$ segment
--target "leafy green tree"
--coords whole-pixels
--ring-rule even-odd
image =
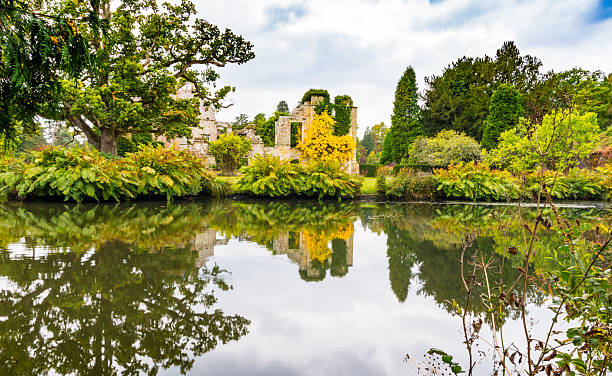
[[[254,120],[255,125],[258,126],[264,122],[266,121],[266,117],[264,113],[257,113],[259,114],[255,115]]]
[[[563,95],[570,98],[575,108],[584,113],[589,112],[596,113],[599,126],[601,130],[606,130],[612,123],[612,74],[606,75],[600,71],[596,71],[592,72],[577,68],[566,71],[555,73],[552,77],[554,87],[548,95],[553,98]]]
[[[278,103],[276,111],[280,113],[287,114],[289,114],[289,107],[286,101],[282,100]]]
[[[600,139],[596,113],[589,113],[581,114],[576,109],[572,112],[565,110],[545,115],[541,124],[531,124],[526,121],[521,121],[517,127],[503,132],[500,137],[498,147],[490,151],[486,156],[487,161],[496,167],[518,173],[529,171],[544,163],[546,168],[564,170],[579,165],[581,161],[593,152],[597,146]],[[541,155],[543,150],[547,151],[545,155]]]
[[[256,134],[260,136],[263,142],[264,146],[271,147],[275,146],[275,126],[276,122],[283,113],[275,112],[275,114],[264,121],[256,124]]]
[[[373,151],[369,153],[366,159],[366,163],[370,164],[374,164],[379,163],[380,157],[381,156],[374,151]]]
[[[445,129],[450,129],[464,133],[480,141],[484,130],[483,125],[489,111],[490,99],[496,89],[503,83],[511,84],[521,93],[523,101],[523,108],[527,108],[527,115],[531,115],[532,111],[537,112],[541,107],[541,93],[537,90],[540,78],[539,70],[541,66],[540,60],[530,55],[521,56],[519,50],[513,42],[505,42],[493,58],[487,56],[475,58],[464,56],[444,69],[442,75],[427,77],[425,81],[427,86],[424,95],[423,125],[427,135],[432,136]],[[527,107],[528,103],[534,104]]]
[[[491,149],[496,146],[501,133],[518,125],[520,119],[524,113],[522,105],[522,100],[519,91],[510,84],[501,84],[492,96],[488,116],[484,123],[484,130],[482,140],[482,146],[487,149]]]
[[[101,23],[94,10],[100,5],[98,0],[87,2],[86,11],[76,17],[61,13],[54,14],[54,3],[47,1],[0,0],[0,145],[7,149],[15,146],[20,133],[35,134],[38,127],[33,118],[42,112],[58,112],[62,90],[61,79],[77,77],[83,69],[91,63],[91,57],[88,50],[82,28],[89,27],[88,33],[93,36],[100,30]]]
[[[373,151],[378,154],[382,151],[385,137],[389,130],[389,128],[382,122],[371,127],[371,133],[374,146]]]
[[[226,174],[234,174],[239,166],[246,163],[248,153],[251,149],[251,141],[245,138],[232,133],[224,135],[220,135],[219,139],[209,144],[209,152],[215,159],[217,166],[223,170]]]
[[[122,135],[146,132],[169,137],[191,137],[190,127],[198,126],[199,99],[205,107],[211,106],[218,108],[223,106],[223,99],[235,88],[224,86],[215,91],[213,87],[220,75],[212,68],[234,63],[241,64],[253,59],[252,44],[227,29],[223,31],[216,26],[202,19],[195,18],[195,5],[188,0],[158,5],[156,1],[134,0],[125,0],[110,4],[112,0],[100,0],[99,16],[109,25],[107,31],[98,37],[87,37],[89,51],[96,56],[96,66],[86,69],[75,82],[65,82],[66,89],[62,98],[63,111],[58,117],[82,132],[91,144],[105,153],[117,154],[117,141]],[[58,14],[79,17],[90,12],[88,2],[72,0],[60,0],[54,10]],[[193,98],[176,97],[178,88],[183,88],[194,94]],[[202,72],[195,69],[204,66]],[[87,27],[84,33],[89,34]]]
[[[391,132],[388,132],[385,137],[384,139],[383,146],[382,150],[380,154],[380,162],[381,164],[385,164],[393,162],[393,156],[392,151],[393,149],[391,137]]]
[[[233,130],[238,130],[242,129],[250,123],[249,118],[247,114],[239,114],[231,124]]]
[[[404,158],[408,156],[410,146],[415,139],[424,132],[421,122],[421,110],[418,104],[418,98],[416,76],[413,68],[410,65],[405,71],[398,83],[396,88],[393,113],[391,118],[392,124],[388,134],[389,140],[384,142],[391,149],[383,152],[386,164],[389,155],[392,161],[399,162]],[[386,147],[383,143],[383,149]]]

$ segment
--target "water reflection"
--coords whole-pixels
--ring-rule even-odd
[[[2,235],[3,247],[21,239],[25,249],[0,253],[0,276],[7,280],[0,295],[0,375],[38,375],[53,371],[60,374],[96,375],[133,374],[156,374],[161,369],[176,367],[184,373],[192,367],[195,358],[210,351],[220,344],[237,340],[247,333],[249,320],[239,315],[226,315],[216,304],[215,290],[229,290],[222,269],[202,267],[202,255],[192,250],[192,236],[202,228],[179,214],[185,214],[184,208],[145,208],[100,206],[92,208],[27,207],[2,209]]]
[[[523,244],[527,236],[518,219],[530,219],[534,211],[511,207],[447,206],[388,204],[211,201],[201,203],[150,204],[79,206],[31,204],[0,206],[0,249],[9,249],[0,253],[0,374],[43,374],[50,370],[63,374],[153,374],[174,366],[184,373],[193,368],[196,361],[222,344],[249,338],[250,318],[257,316],[240,289],[232,290],[226,278],[233,269],[223,271],[208,262],[221,249],[237,249],[250,242],[265,248],[268,258],[280,257],[290,261],[294,277],[302,285],[323,287],[332,300],[360,299],[369,284],[378,289],[366,304],[400,312],[414,303],[413,290],[450,312],[450,300],[464,298],[459,273],[459,250],[465,231],[477,231],[477,245],[470,250],[494,259],[504,282],[516,277],[521,255],[510,256],[507,251],[508,244]],[[382,255],[386,268],[382,279],[349,279],[356,268],[368,268],[355,262],[365,252]],[[583,223],[609,221],[609,212],[598,210],[565,210],[563,214],[571,220],[579,217]],[[277,284],[294,283],[278,270],[268,267],[258,271],[248,283],[256,286],[258,276],[270,274]],[[555,247],[561,240],[553,230],[541,233],[538,248]],[[305,296],[298,294],[282,295],[280,290],[273,292],[288,299],[275,308],[286,310]],[[374,246],[366,250],[356,239],[357,228],[364,234],[373,234]],[[540,305],[542,297],[534,286],[529,293],[531,304]],[[334,320],[335,310],[318,311],[318,320]],[[329,281],[344,282],[344,291],[332,290]],[[385,301],[381,286],[392,291],[393,302]],[[474,301],[471,306],[477,313],[485,310],[482,302]],[[535,266],[546,269],[546,259],[538,256]],[[238,297],[231,311],[226,311],[232,295]],[[262,288],[248,293],[265,295],[271,292]],[[381,317],[376,320],[398,320],[397,316]],[[329,340],[340,338],[331,331]],[[283,335],[293,338],[295,331]],[[324,304],[318,295],[316,304]]]

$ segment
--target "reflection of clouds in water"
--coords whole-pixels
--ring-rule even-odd
[[[407,352],[418,362],[430,347],[442,348],[464,364],[467,358],[461,343],[460,318],[451,316],[433,297],[420,293],[422,282],[416,277],[412,278],[406,302],[400,304],[390,288],[384,234],[380,236],[355,225],[354,265],[349,273],[341,279],[329,278],[317,283],[308,283],[301,280],[296,272],[297,265],[288,263],[284,256],[271,256],[270,252],[256,245],[232,241],[228,246],[215,248],[215,258],[208,260],[232,271],[234,290],[221,295],[219,302],[226,312],[243,314],[251,320],[250,334],[238,342],[225,345],[195,362],[194,371],[223,375],[258,374],[318,375],[323,374],[354,375],[373,375],[416,374],[411,364],[403,362],[403,357]],[[508,341],[522,342],[522,323],[517,320],[509,320],[504,327]],[[540,323],[551,315],[547,309],[530,306],[529,310]],[[490,351],[482,361],[481,370],[490,370]],[[488,341],[491,337],[491,331],[485,326],[482,332]],[[541,334],[542,326],[536,326],[536,333]],[[414,272],[418,272],[418,265],[414,265]]]
[[[235,374],[288,375],[350,374],[355,375],[416,374],[410,364],[402,362],[406,352],[419,361],[430,347],[440,347],[465,364],[460,319],[449,314],[446,300],[461,297],[458,265],[459,250],[454,247],[467,225],[491,230],[489,210],[503,211],[511,209],[476,206],[384,205],[366,204],[361,206],[343,203],[337,206],[327,203],[237,203],[222,201],[171,205],[166,207],[143,205],[104,206],[47,211],[43,205],[34,205],[29,209],[39,215],[19,216],[8,209],[3,239],[10,241],[6,266],[22,259],[65,258],[65,262],[89,264],[91,275],[102,277],[99,268],[118,265],[112,262],[133,259],[141,269],[126,267],[120,278],[108,278],[112,285],[151,267],[159,271],[159,278],[152,274],[149,280],[151,293],[158,291],[154,281],[174,280],[180,284],[185,272],[197,273],[201,282],[209,278],[207,270],[215,266],[228,271],[220,279],[234,288],[227,291],[216,285],[201,286],[204,293],[214,291],[224,315],[240,315],[251,321],[248,334],[237,341],[217,346],[214,350],[196,359],[191,374],[231,375]],[[303,234],[306,230],[322,236],[318,243],[331,249],[331,257],[324,258],[324,280],[305,282],[303,273],[315,262]],[[105,260],[91,248],[119,236],[126,247],[120,252],[110,244],[106,252],[109,261],[96,267],[96,262]],[[509,319],[504,328],[508,340],[522,341],[521,322]],[[500,257],[496,234],[487,233],[480,245],[494,257]],[[551,314],[546,309],[530,305],[529,310],[540,324]],[[0,289],[16,289],[8,278],[0,277]],[[60,248],[70,245],[84,252],[74,256]],[[196,304],[185,312],[202,312],[204,305]],[[179,374],[179,369],[171,368],[159,373],[170,375]],[[183,296],[172,287],[167,294],[176,297]],[[489,340],[491,331],[484,325],[482,333]],[[346,243],[333,245],[336,238],[347,239]],[[142,237],[142,228],[156,230]],[[25,236],[33,233],[28,248]],[[137,278],[131,291],[139,291]],[[545,329],[536,323],[535,332]],[[71,221],[59,221],[60,214]],[[583,217],[587,211],[581,210],[578,214]],[[80,221],[87,216],[85,227]],[[486,363],[479,369],[488,370]]]
[[[274,371],[280,363],[299,374],[370,374],[374,375],[406,373],[410,369],[402,360],[405,353],[419,354],[433,345],[452,348],[460,337],[456,323],[449,319],[449,315],[428,298],[416,295],[413,288],[405,304],[400,304],[388,285],[388,273],[383,236],[378,236],[357,227],[355,242],[354,267],[343,279],[329,278],[315,284],[303,282],[295,272],[296,266],[278,262],[266,251],[254,246],[244,244],[240,247],[220,247],[215,250],[214,262],[232,271],[235,290],[220,296],[220,303],[226,312],[239,312],[247,316],[252,322],[249,335],[238,343],[230,344],[197,361],[194,370],[214,370],[214,374],[240,374],[241,369],[252,369],[262,374]],[[234,373],[222,371],[228,362],[232,363]]]

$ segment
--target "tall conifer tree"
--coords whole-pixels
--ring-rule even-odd
[[[416,76],[414,69],[410,65],[400,79],[396,87],[393,114],[391,119],[392,123],[390,130],[386,137],[383,147],[381,158],[381,163],[399,162],[408,155],[410,147],[413,142],[418,136],[423,134],[421,110],[418,104],[418,98]]]

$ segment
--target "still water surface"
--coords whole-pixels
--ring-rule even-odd
[[[463,300],[459,263],[462,236],[468,231],[478,231],[477,243],[470,252],[478,252],[503,264],[503,278],[508,281],[515,277],[520,255],[508,258],[504,236],[497,224],[501,218],[508,226],[508,242],[519,245],[525,238],[517,217],[529,218],[533,211],[525,208],[464,205],[436,205],[239,201],[222,200],[195,203],[107,205],[15,204],[0,206],[0,375],[112,375],[116,374],[203,375],[379,375],[416,374],[410,362],[403,362],[406,353],[419,360],[430,347],[442,348],[462,360],[460,321],[450,313],[450,300]],[[609,220],[611,212],[600,209],[563,209],[567,218],[596,223]],[[530,293],[529,311],[533,314],[535,328],[548,317],[544,297],[535,288]],[[521,339],[515,312],[510,312],[504,328],[510,339]],[[560,241],[552,231],[541,235],[542,246],[553,247]],[[473,303],[475,312],[484,311],[481,301]],[[536,267],[545,268],[545,260],[536,260]],[[481,357],[486,370],[488,353]]]

